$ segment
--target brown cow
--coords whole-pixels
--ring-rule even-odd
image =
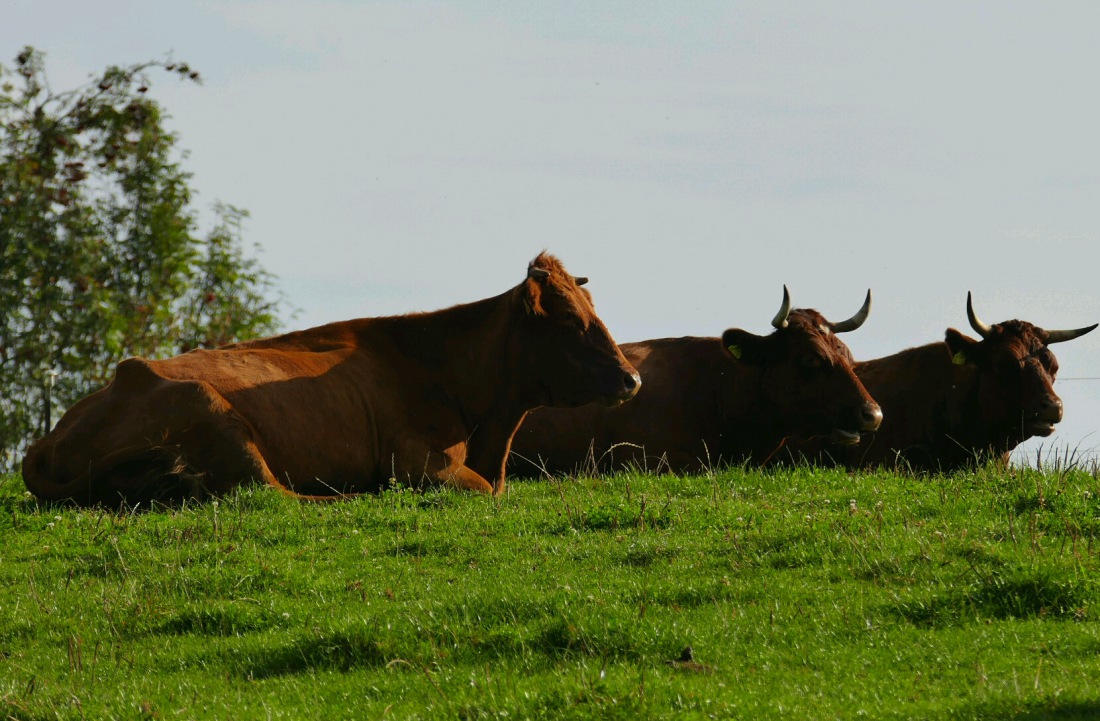
[[[791,310],[789,294],[784,286],[784,303],[772,323],[777,330],[765,337],[739,329],[726,330],[722,338],[688,337],[651,340],[621,345],[622,352],[641,374],[645,385],[632,402],[613,409],[590,406],[574,410],[540,409],[530,414],[515,437],[512,463],[517,472],[569,472],[578,470],[635,467],[691,472],[721,464],[767,460],[788,436],[828,433],[845,442],[859,443],[860,431],[877,429],[882,413],[852,371],[850,351],[836,334],[857,329],[870,313],[870,291],[861,310],[849,320],[832,324],[814,309]]]
[[[909,349],[893,355],[856,364],[857,375],[882,406],[886,418],[876,434],[867,434],[859,449],[828,447],[813,442],[788,448],[792,456],[857,467],[880,465],[922,471],[951,471],[997,459],[1006,462],[1012,449],[1032,436],[1049,437],[1064,413],[1062,403],[1052,387],[1059,365],[1048,345],[1075,339],[1095,329],[1097,325],[1071,330],[1045,330],[1019,319],[988,326],[977,317],[968,292],[967,313],[971,327],[982,337],[979,341],[951,328],[946,331],[945,341]]]
[[[22,465],[26,486],[40,500],[112,503],[221,494],[248,480],[263,481],[298,496],[318,499],[380,489],[390,482],[439,484],[494,494],[504,491],[504,470],[512,437],[527,411],[540,405],[576,406],[595,401],[612,404],[632,398],[641,384],[637,373],[621,354],[593,307],[583,279],[570,276],[557,259],[543,252],[530,265],[523,283],[496,297],[431,313],[353,320],[157,361],[132,358],[121,362],[110,385],[73,405],[52,432],[32,445]]]

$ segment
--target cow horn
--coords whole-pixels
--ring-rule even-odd
[[[791,305],[789,291],[785,284],[783,288],[784,292],[783,302],[780,309],[772,321],[772,325],[777,329],[787,328],[788,323],[787,319],[791,309]]]
[[[830,329],[833,333],[841,333],[853,331],[861,327],[869,316],[872,298],[870,289],[869,289],[862,307],[857,313],[847,320],[828,324]]]
[[[579,276],[575,276],[574,281],[577,286],[582,286],[589,282],[589,278],[587,277]]]
[[[967,305],[967,314],[971,327],[983,338],[987,338],[992,330],[991,326],[984,323],[978,318],[974,312],[972,305],[972,294],[968,290]]]
[[[529,266],[527,276],[529,278],[537,280],[544,280],[550,276],[550,271],[532,266]]]
[[[1094,324],[1090,326],[1071,330],[1053,330],[1047,331],[1047,344],[1063,342],[1075,339],[1088,333],[1097,328],[1099,324]]]

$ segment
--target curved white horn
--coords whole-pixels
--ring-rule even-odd
[[[829,324],[830,330],[834,333],[841,333],[853,331],[862,326],[868,317],[871,309],[871,303],[872,299],[871,290],[868,289],[864,303],[860,310],[850,318],[846,320]]]
[[[1063,342],[1075,339],[1088,333],[1097,328],[1099,324],[1094,324],[1090,326],[1071,330],[1053,330],[1047,331],[1047,344]]]
[[[971,327],[983,338],[988,337],[992,330],[991,326],[984,323],[976,316],[972,306],[972,294],[968,290],[967,303],[967,314]]]
[[[791,310],[791,305],[789,292],[785,283],[783,288],[784,294],[783,301],[779,311],[773,319],[771,323],[776,329],[786,328],[788,324],[787,318]]]

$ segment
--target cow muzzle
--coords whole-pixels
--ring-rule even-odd
[[[856,411],[856,430],[850,430],[839,428],[833,429],[830,434],[830,439],[835,443],[843,445],[859,445],[861,438],[861,432],[872,432],[878,430],[881,424],[883,417],[881,409],[876,403],[868,402],[861,405]]]
[[[1063,416],[1063,405],[1061,399],[1055,396],[1048,396],[1042,400],[1038,409],[1029,421],[1024,424],[1024,431],[1030,436],[1036,436],[1045,437],[1053,434],[1055,425],[1061,421]]]
[[[620,386],[618,390],[607,402],[608,405],[617,405],[627,401],[634,397],[640,389],[642,384],[641,378],[637,371],[633,371],[629,373],[622,373],[620,379]]]
[[[862,405],[858,412],[858,419],[860,423],[860,430],[871,432],[876,431],[881,425],[883,418],[883,414],[879,405],[873,402],[867,402]]]

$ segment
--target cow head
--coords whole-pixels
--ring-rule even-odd
[[[850,350],[836,335],[860,328],[870,312],[871,294],[868,290],[864,305],[853,317],[833,324],[813,309],[791,309],[789,293],[784,285],[783,305],[771,324],[777,329],[767,336],[760,336],[741,329],[726,330],[722,337],[723,348],[736,362],[757,368],[760,375],[761,424],[773,426],[783,436],[803,436],[830,435],[834,441],[847,444],[859,444],[860,432],[877,430],[882,420],[882,412],[855,375]]]
[[[594,309],[590,293],[582,287],[588,279],[570,275],[556,257],[543,252],[529,264],[526,280],[516,290],[520,297],[518,353],[522,358],[524,396],[534,405],[573,407],[595,402],[613,405],[632,398],[641,386],[640,376],[625,358]]]
[[[1094,330],[1097,325],[1071,330],[1045,330],[1024,321],[1011,320],[991,325],[982,322],[975,314],[972,305],[972,295],[968,293],[967,312],[970,325],[982,339],[977,341],[952,328],[947,330],[945,339],[955,364],[972,368],[976,374],[977,402],[981,421],[986,431],[994,435],[991,441],[1021,442],[1032,436],[1050,436],[1063,414],[1062,402],[1052,387],[1059,365],[1048,345],[1074,339]]]

